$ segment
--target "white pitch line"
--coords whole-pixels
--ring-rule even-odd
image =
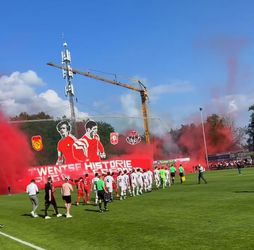
[[[37,250],[45,250],[45,249],[34,245],[28,242],[21,240],[17,238],[4,233],[0,231],[0,234],[6,237],[16,241],[22,244],[30,247]]]

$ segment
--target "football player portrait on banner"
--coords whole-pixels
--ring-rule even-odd
[[[73,157],[79,161],[96,162],[101,161],[101,159],[107,158],[105,153],[104,148],[100,140],[100,138],[98,134],[98,127],[96,122],[92,120],[88,120],[85,125],[85,133],[80,139],[76,140],[74,144],[73,145]]]
[[[66,120],[59,122],[56,127],[57,130],[61,136],[61,138],[58,143],[57,146],[58,157],[57,160],[56,165],[59,165],[73,163],[77,162],[77,158],[76,160],[73,156],[72,148],[74,143],[77,139],[74,135],[71,134],[71,124]]]

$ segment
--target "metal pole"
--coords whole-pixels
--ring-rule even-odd
[[[202,129],[203,135],[204,145],[205,151],[205,155],[207,168],[208,170],[208,155],[206,141],[205,131],[204,127],[203,118],[203,114],[202,110],[203,110],[200,106],[199,110],[200,108],[201,120]]]
[[[67,48],[67,44],[66,41],[63,45],[64,47],[64,51],[62,51],[62,65],[66,66],[65,67],[65,69],[63,69],[63,78],[66,79],[67,86],[66,84],[65,89],[65,95],[68,96],[70,105],[71,117],[71,122],[73,130],[75,136],[77,136],[77,131],[76,120],[74,104],[74,88],[72,82],[73,76],[73,72],[71,66],[71,55],[68,49]]]

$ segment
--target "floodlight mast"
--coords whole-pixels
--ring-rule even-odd
[[[150,136],[148,118],[148,110],[147,106],[148,94],[147,89],[141,81],[138,81],[140,88],[137,88],[132,86],[128,84],[122,83],[118,81],[114,80],[107,79],[90,73],[91,72],[83,72],[76,69],[71,69],[72,73],[82,75],[91,78],[108,83],[122,87],[135,91],[140,93],[141,99],[143,117],[144,125],[145,140],[147,144],[150,144]],[[68,70],[67,66],[63,66],[57,65],[51,62],[50,61],[47,65],[61,69],[64,71]]]
[[[71,122],[74,134],[77,136],[76,118],[75,114],[74,101],[74,88],[72,83],[73,75],[72,69],[71,66],[71,56],[70,52],[67,48],[67,44],[66,41],[63,45],[64,47],[64,51],[61,52],[63,69],[62,67],[63,78],[66,79],[65,94],[69,99],[71,115]]]

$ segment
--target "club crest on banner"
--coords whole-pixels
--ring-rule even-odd
[[[131,131],[130,131],[129,135],[126,137],[126,142],[131,145],[135,145],[141,142],[141,138],[137,132],[138,131],[134,131],[135,130]]]
[[[32,148],[36,151],[41,151],[43,149],[43,145],[42,138],[40,135],[35,135],[37,136],[32,136],[31,140],[32,144]]]
[[[119,144],[118,143],[119,134],[115,132],[111,132],[113,133],[110,133],[110,143],[113,145]]]

